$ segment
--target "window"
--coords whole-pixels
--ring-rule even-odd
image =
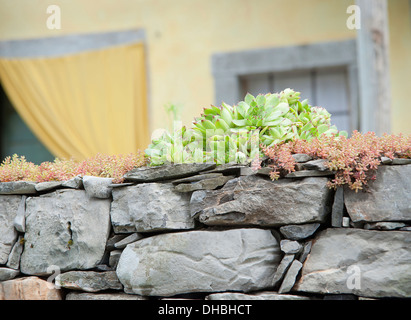
[[[301,92],[301,100],[308,99],[310,105],[324,107],[332,114],[332,124],[335,124],[339,130],[343,130],[350,131],[350,127],[349,96],[347,74],[346,68],[317,68],[308,70],[260,74],[244,76],[240,77],[241,95],[243,98],[247,92],[256,95],[260,93],[279,92],[286,88],[291,88],[297,91]]]
[[[215,103],[219,105],[223,102],[230,104],[235,104],[243,99],[247,92],[254,94],[272,92],[278,92],[286,88],[291,88],[301,92],[302,99],[309,99],[309,104],[324,107],[332,114],[332,120],[338,129],[350,132],[358,127],[359,123],[358,100],[358,86],[356,58],[356,40],[319,43],[297,46],[249,50],[237,52],[221,53],[214,54],[212,58],[212,66],[215,83]]]

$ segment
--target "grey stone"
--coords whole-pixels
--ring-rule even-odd
[[[289,173],[284,177],[289,178],[296,178],[315,177],[322,177],[333,176],[335,173],[331,171],[327,170],[323,171],[317,170],[299,170],[301,171],[296,171]]]
[[[330,228],[320,233],[314,242],[311,251],[303,267],[301,277],[294,288],[298,291],[325,294],[353,294],[359,296],[375,298],[390,297],[407,298],[411,297],[411,233],[399,231],[380,231],[349,228]]]
[[[138,233],[134,233],[124,238],[114,244],[114,247],[117,249],[124,249],[127,245],[140,239],[144,236]]]
[[[12,269],[10,268],[0,267],[0,281],[5,281],[10,280],[14,278],[21,273],[20,272],[19,270]]]
[[[247,292],[264,289],[271,286],[273,277],[281,256],[278,242],[269,230],[249,228],[245,229],[233,229],[222,231],[190,231],[162,234],[142,239],[129,245],[124,249],[117,267],[117,274],[125,289],[125,293],[133,293],[152,296],[172,296],[178,294],[194,292],[205,292],[238,291]]]
[[[173,180],[172,183],[176,185],[178,184],[185,183],[189,183],[196,182],[207,179],[222,177],[224,175],[221,173],[201,173],[203,174],[198,174],[196,175],[184,178]]]
[[[69,292],[66,296],[65,300],[146,300],[149,298],[143,296],[126,294],[127,293],[91,293],[73,292]]]
[[[26,181],[17,181],[13,182],[0,182],[0,195],[13,195],[32,194],[36,194],[37,192],[35,188],[36,182]]]
[[[182,183],[175,186],[175,190],[179,192],[192,192],[198,190],[212,190],[224,185],[226,182],[235,177],[233,176],[219,176],[221,177],[216,177],[207,179],[203,179],[196,182],[188,183]]]
[[[111,219],[114,230],[117,233],[145,232],[152,231],[190,229],[194,228],[194,220],[190,215],[190,194],[178,192],[174,190],[174,185],[170,183],[142,183],[134,186],[123,188],[113,189],[113,199],[111,207]]]
[[[306,241],[308,242],[304,243],[302,251],[298,259],[301,263],[304,263],[309,254],[311,250],[312,245],[312,241]]]
[[[110,289],[117,290],[122,290],[123,287],[118,279],[115,271],[98,272],[90,271],[70,271],[61,274],[56,277],[56,285],[69,289],[80,290],[88,292],[96,292]]]
[[[96,264],[95,270],[98,271],[113,271],[114,269],[109,266],[110,265],[102,264],[98,264],[97,266]]]
[[[358,300],[358,299],[355,295],[347,294],[333,294],[329,295],[325,295],[323,299],[324,300]]]
[[[18,239],[14,245],[9,255],[7,263],[7,267],[14,269],[19,269],[21,255],[23,251],[24,238],[21,236],[19,236]]]
[[[403,227],[398,230],[402,231],[411,231],[411,226],[406,226],[408,227]]]
[[[363,222],[356,222],[350,221],[349,224],[350,227],[356,228],[360,228],[360,229],[364,228],[365,223]]]
[[[83,270],[95,267],[103,257],[106,243],[110,229],[110,199],[89,198],[83,190],[63,189],[37,197],[31,197],[26,200],[26,222],[25,245],[20,264],[22,272],[26,274],[42,275],[47,274],[48,267],[52,265],[58,266],[62,272],[72,269],[78,269]]]
[[[255,175],[251,175],[233,179],[226,183],[224,187],[218,190],[196,191],[192,194],[190,205],[192,216],[198,216],[199,221],[207,225],[244,225],[277,226],[289,224],[299,224],[315,222],[323,222],[330,211],[331,191],[326,185],[328,180],[324,178],[308,178],[297,181],[282,179],[274,181]]]
[[[108,185],[109,188],[118,188],[130,186],[134,185],[136,183],[128,182],[126,183],[113,183]]]
[[[203,171],[214,169],[217,165],[214,163],[191,163],[187,164],[171,164],[153,167],[144,167],[136,168],[128,172],[124,176],[125,181],[143,182],[153,182],[163,180],[175,179],[180,178],[191,176]]]
[[[392,164],[393,160],[387,157],[381,157],[381,163],[384,164]]]
[[[205,171],[204,173],[220,173],[226,175],[235,175],[233,176],[248,175],[252,173],[247,169],[251,169],[248,165],[244,164],[240,164],[233,162],[232,163],[228,163],[217,165],[214,169]]]
[[[14,220],[21,200],[21,196],[17,195],[0,195],[0,264],[6,264],[10,252],[14,244],[17,239],[17,232],[14,227]]]
[[[351,221],[349,217],[343,217],[342,220],[342,227],[348,228],[349,226],[350,228],[350,221]]]
[[[342,187],[338,187],[335,193],[334,200],[332,208],[331,217],[331,225],[334,227],[342,227],[342,223],[344,212],[344,190]]]
[[[17,211],[16,215],[14,219],[13,224],[17,231],[21,232],[25,232],[25,202],[27,198],[26,194],[25,196],[24,194],[21,198]]]
[[[411,164],[411,159],[398,158],[394,158],[392,161],[392,164],[395,165],[404,165]]]
[[[79,189],[83,188],[83,184],[82,177],[78,175],[66,181],[62,182],[62,187],[74,189]]]
[[[377,222],[375,223],[367,223],[364,225],[364,229],[371,230],[393,230],[402,228],[406,226],[406,224],[405,223],[395,222]]]
[[[257,172],[258,175],[266,176],[270,176],[270,174],[273,170],[273,168],[269,167],[263,167],[257,170]]]
[[[293,254],[285,254],[280,263],[277,269],[273,279],[273,284],[271,285],[275,288],[276,288],[280,285],[284,277],[295,257],[295,255]]]
[[[233,292],[220,293],[216,293],[206,296],[205,300],[311,300],[311,298],[305,296],[285,294],[280,294],[273,292],[267,291],[263,291],[258,293],[252,294],[237,293]]]
[[[41,192],[51,191],[56,189],[62,186],[63,182],[61,181],[47,181],[45,182],[37,183],[35,186],[36,191]]]
[[[295,162],[300,163],[302,163],[312,160],[312,157],[306,154],[293,154],[292,157],[293,157]]]
[[[110,236],[106,243],[106,250],[111,251],[116,249],[115,244],[120,241],[124,239],[129,236],[126,234],[115,234],[111,236]]]
[[[118,263],[119,260],[122,253],[122,250],[114,250],[110,252],[109,261],[109,266],[114,269],[117,267]]]
[[[282,251],[287,254],[295,254],[299,253],[302,249],[302,246],[298,241],[288,240],[285,239],[280,241],[280,245],[281,251]]]
[[[281,226],[279,230],[284,237],[291,240],[299,240],[307,238],[314,234],[315,231],[319,228],[320,224],[318,223],[312,223],[312,224],[290,225]]]
[[[84,176],[83,179],[83,185],[86,192],[89,197],[93,197],[102,199],[106,199],[111,197],[112,189],[113,188],[109,187],[112,183],[113,179],[111,178],[106,178],[90,176]]]
[[[294,260],[288,270],[286,274],[279,290],[278,289],[278,293],[286,293],[291,291],[296,281],[298,275],[302,267],[302,263],[298,260]]]
[[[402,165],[400,166],[379,166],[375,180],[368,183],[367,192],[360,191],[356,192],[345,187],[344,190],[344,200],[349,215],[354,222],[362,221],[367,222],[392,221],[411,221],[411,186],[410,182],[411,172],[411,165]]]
[[[327,165],[325,164],[329,161],[325,159],[316,159],[318,160],[313,160],[303,163],[302,167],[308,170],[327,171],[329,170]]]
[[[244,166],[246,167],[241,167],[240,170],[240,176],[245,176],[252,175],[256,174],[256,170],[255,170],[248,166]]]

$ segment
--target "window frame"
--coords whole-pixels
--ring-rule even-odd
[[[224,102],[230,104],[235,104],[239,102],[241,91],[241,77],[252,74],[265,73],[288,72],[299,70],[308,70],[320,68],[341,67],[346,68],[348,80],[350,126],[352,130],[359,129],[359,87],[357,60],[356,39],[349,39],[349,40],[329,42],[321,42],[302,45],[245,50],[234,52],[214,53],[211,58],[212,72],[214,78],[215,102],[218,105]]]

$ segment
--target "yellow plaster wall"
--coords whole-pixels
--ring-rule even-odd
[[[150,126],[151,130],[168,125],[164,109],[164,104],[175,103],[183,106],[182,117],[183,124],[190,125],[193,117],[199,114],[202,108],[214,102],[214,86],[211,71],[211,57],[213,53],[229,51],[301,44],[322,41],[342,40],[355,37],[355,32],[346,28],[346,8],[354,2],[349,0],[171,0],[54,0],[0,0],[0,40],[59,36],[67,34],[113,31],[141,28],[146,31],[147,59],[149,74],[150,102]],[[401,83],[403,71],[399,59],[407,59],[404,53],[398,52],[400,46],[406,46],[410,51],[410,42],[405,33],[398,38],[392,36],[395,45],[392,50],[392,64],[393,92],[400,92],[405,85]],[[46,26],[46,7],[51,4],[60,5],[62,30],[48,30]],[[396,12],[406,11],[405,4],[408,0],[390,0],[390,16]],[[400,118],[393,121],[397,130],[403,130],[405,120]],[[393,103],[394,117],[397,117],[402,103]],[[392,25],[395,30],[403,28],[407,21],[397,22]]]
[[[390,65],[391,87],[392,104],[391,105],[392,133],[400,133],[411,134],[411,97],[410,99],[411,88],[411,9],[409,0],[389,0],[389,22],[390,30],[389,34],[390,38]]]

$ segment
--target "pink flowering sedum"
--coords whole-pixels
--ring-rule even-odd
[[[34,181],[38,182],[55,181],[66,181],[78,175],[90,175],[100,177],[104,177],[113,178],[113,183],[122,183],[124,174],[134,168],[145,165],[145,158],[143,153],[139,152],[134,154],[132,153],[125,155],[112,155],[98,154],[92,157],[82,161],[56,159],[52,162],[44,162],[39,165],[36,165],[26,160],[24,156],[13,155],[12,157],[6,157],[0,166],[0,182],[23,181]]]

